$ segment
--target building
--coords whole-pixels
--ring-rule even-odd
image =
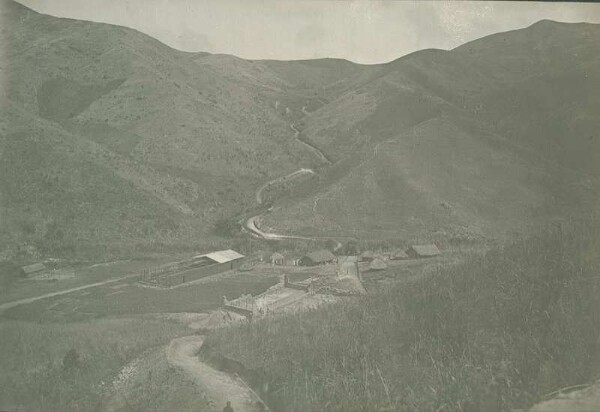
[[[406,252],[407,255],[413,258],[427,258],[434,257],[440,255],[440,251],[435,244],[427,244],[425,245],[413,245],[408,248]]]
[[[389,259],[392,260],[404,260],[409,259],[409,257],[407,253],[405,251],[401,250],[395,250],[389,254]]]
[[[370,262],[374,260],[376,256],[374,252],[370,251],[364,251],[360,256],[360,261],[363,262]]]
[[[377,257],[371,261],[369,265],[369,270],[372,271],[379,271],[387,269],[387,265],[382,258],[378,257]]]
[[[181,262],[177,262],[144,271],[141,277],[142,281],[165,287],[169,287],[192,281],[209,276],[229,271],[238,269],[242,266],[245,256],[233,250],[228,249],[195,256],[187,261]]]
[[[230,249],[226,250],[222,250],[196,256],[192,258],[192,267],[217,265],[221,269],[219,272],[236,269],[240,267],[245,256],[233,250]]]
[[[301,258],[299,262],[299,266],[313,266],[327,264],[336,262],[337,260],[336,256],[332,252],[323,249],[323,250],[314,251]]]
[[[46,269],[45,265],[42,263],[35,263],[35,264],[24,266],[21,269],[21,273],[25,276],[30,276],[39,274],[45,271]]]
[[[285,257],[281,254],[277,252],[275,252],[270,256],[270,260],[272,265],[285,265]]]

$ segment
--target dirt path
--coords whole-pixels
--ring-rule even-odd
[[[600,410],[600,381],[585,387],[587,385],[578,385],[571,388],[566,388],[554,394],[554,398],[538,404],[531,408],[530,412],[547,412],[570,411],[596,411]],[[571,391],[564,394],[565,389]],[[578,386],[585,388],[577,390]]]
[[[262,192],[268,187],[273,184],[285,182],[285,181],[296,177],[305,174],[315,174],[313,169],[302,168],[289,174],[275,179],[271,180],[260,187],[256,192],[256,201],[259,205],[263,203],[262,198]]]
[[[250,217],[246,222],[245,227],[252,233],[262,238],[270,240],[294,239],[307,240],[313,240],[316,238],[298,236],[290,235],[282,235],[274,233],[268,233],[261,230],[258,226],[257,222],[261,215]]]
[[[300,138],[301,131],[296,128],[295,123],[291,123],[290,127],[294,132],[294,136],[297,141],[311,149],[323,162],[330,165],[334,163],[317,147],[312,144],[308,141]]]
[[[201,362],[196,355],[200,349],[205,338],[201,336],[195,335],[174,339],[166,349],[168,362],[174,366],[180,368],[200,386],[204,389],[207,396],[211,401],[215,411],[221,411],[227,401],[231,402],[233,409],[237,412],[259,412],[268,410],[260,399],[242,380],[215,369]]]

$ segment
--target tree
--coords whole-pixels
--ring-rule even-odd
[[[331,239],[328,239],[325,243],[325,248],[333,252],[337,248],[338,242],[335,241]]]
[[[360,250],[358,242],[354,240],[349,240],[346,244],[344,248],[344,254],[348,256],[355,256],[359,254]]]

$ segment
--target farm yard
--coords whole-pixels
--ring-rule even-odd
[[[118,315],[130,315],[150,313],[179,312],[197,312],[209,310],[219,306],[223,295],[234,297],[247,293],[254,294],[259,293],[276,282],[276,278],[270,276],[262,277],[249,277],[245,274],[242,276],[236,276],[221,280],[188,285],[184,287],[163,290],[142,286],[134,281],[126,281],[76,292],[66,295],[40,300],[28,305],[24,305],[9,309],[4,312],[3,317],[15,319],[72,320],[83,320]]]
[[[202,377],[191,375],[169,361],[165,351],[169,344],[191,334],[206,333],[213,329],[248,322],[234,309],[251,310],[257,318],[289,316],[344,301],[365,293],[360,281],[361,276],[368,287],[440,264],[442,258],[389,261],[385,271],[370,272],[368,262],[358,262],[359,258],[337,256],[335,261],[311,266],[295,266],[296,259],[285,259],[292,264],[275,264],[256,255],[248,258],[242,266],[169,287],[157,287],[142,281],[149,268],[184,268],[195,259],[182,255],[178,264],[171,259],[141,262],[119,262],[60,269],[75,275],[54,282],[35,277],[16,280],[3,300],[5,305],[11,306],[6,296],[33,299],[31,284],[46,286],[42,290],[49,294],[65,292],[5,308],[0,314],[0,331],[11,339],[3,340],[1,349],[9,356],[0,361],[0,369],[8,371],[16,369],[14,363],[24,358],[26,374],[22,377],[42,388],[38,395],[26,397],[25,391],[16,389],[19,384],[6,372],[0,375],[0,384],[11,390],[11,398],[2,399],[2,405],[37,409],[36,405],[51,405],[60,410],[100,409],[109,411],[156,408],[166,405],[179,405],[184,408],[194,405],[212,405],[202,386]],[[185,362],[198,363],[193,370],[202,370],[205,366],[194,357],[193,340],[182,340],[191,344]],[[232,311],[222,310],[224,297]],[[174,393],[166,391],[163,386],[178,387]],[[91,367],[101,360],[103,367]],[[74,360],[69,361],[69,353],[74,354]],[[65,362],[74,362],[73,366],[65,366]]]
[[[3,277],[3,286],[0,292],[0,305],[7,302],[24,299],[68,289],[84,286],[98,282],[102,282],[120,278],[130,275],[136,275],[145,268],[162,264],[174,259],[172,255],[151,259],[129,260],[88,264],[77,263],[73,264],[65,263],[58,268],[47,272],[48,277],[24,278],[15,273],[8,276]],[[62,274],[66,273],[70,276],[65,276],[54,281],[54,273]]]
[[[344,299],[306,313],[294,313],[284,318],[266,319],[219,329],[209,336],[201,351],[201,359],[242,375],[257,388],[274,409],[285,411],[320,410],[321,405],[332,405],[331,411],[386,411],[445,410],[482,411],[521,410],[556,394],[556,388],[587,387],[597,379],[600,352],[596,323],[600,303],[598,270],[600,263],[598,221],[585,227],[548,230],[535,237],[483,253],[466,254],[455,259],[437,258],[401,262],[382,271],[374,271],[369,294],[353,299]]]
[[[0,360],[0,403],[3,409],[51,410],[100,410],[115,411],[175,408],[188,409],[208,407],[209,403],[200,385],[166,359],[165,347],[174,339],[194,333],[195,327],[189,322],[198,322],[198,316],[220,306],[222,296],[226,295],[233,299],[243,295],[259,294],[277,282],[277,275],[229,271],[174,288],[154,288],[139,284],[137,276],[15,306],[0,313],[0,350],[3,354]],[[49,285],[44,291],[56,293],[66,287],[82,287],[88,282],[95,282],[125,276],[135,269],[142,271],[150,264],[141,265],[118,264],[95,266],[77,270],[82,275],[75,283],[72,278],[50,283],[33,279],[17,281],[12,286],[11,297],[31,297],[29,284]],[[39,389],[33,395],[26,389],[33,384]],[[17,380],[13,371],[21,371]]]
[[[428,409],[442,402],[438,397],[413,389],[412,399],[392,380],[413,378],[435,388],[448,384],[445,377],[435,378],[426,362],[412,352],[387,364],[377,351],[390,355],[401,345],[416,345],[409,337],[398,338],[398,343],[364,352],[349,343],[354,342],[369,346],[363,334],[395,337],[386,324],[393,324],[392,330],[405,330],[410,335],[415,322],[437,322],[433,319],[407,321],[405,316],[430,316],[419,312],[421,298],[450,311],[442,290],[462,297],[458,304],[465,305],[469,298],[464,281],[485,292],[487,282],[496,282],[490,269],[514,260],[521,270],[537,272],[542,268],[550,268],[544,253],[551,253],[576,265],[582,261],[573,251],[590,239],[588,249],[597,242],[592,232],[585,238],[554,231],[534,239],[524,248],[518,244],[495,251],[484,246],[412,245],[405,249],[364,243],[371,247],[354,256],[336,255],[318,249],[301,257],[295,250],[259,251],[218,273],[207,272],[206,276],[171,286],[150,284],[144,280],[149,266],[140,267],[136,276],[119,277],[115,265],[104,266],[103,278],[96,265],[93,279],[118,279],[107,283],[10,307],[0,313],[0,328],[14,338],[4,343],[13,360],[40,351],[36,346],[52,339],[48,361],[35,365],[27,363],[28,377],[45,389],[38,396],[27,400],[16,388],[5,405],[30,406],[49,402],[60,409],[75,410],[82,407],[110,411],[196,405],[206,409],[216,408],[230,390],[239,410],[259,411],[263,401],[276,410],[289,410],[281,403],[295,398],[292,410],[313,409],[316,402],[335,402],[341,410],[360,401],[364,410],[371,408],[394,410]],[[560,381],[552,370],[542,384],[529,375],[528,393],[522,394],[500,387],[506,394],[494,394],[491,401],[475,396],[472,391],[492,391],[477,372],[466,372],[470,388],[459,388],[445,400],[455,406],[465,398],[474,405],[517,405],[537,400],[542,389]],[[166,276],[178,276],[210,253],[155,266]],[[364,375],[381,383],[351,385],[351,393],[346,395],[336,373]],[[345,353],[364,356],[365,365],[326,355],[339,345]],[[317,381],[307,384],[308,369],[301,375],[278,364],[303,362]],[[456,367],[449,351],[436,355],[450,372]],[[328,381],[333,392],[320,390],[321,380]],[[104,356],[107,360],[102,368],[89,367]],[[72,373],[87,385],[72,385]],[[394,388],[395,398],[387,398],[386,387]],[[570,379],[590,376],[570,371]],[[331,367],[328,373],[317,371],[320,364]],[[441,339],[435,330],[426,329],[434,339]],[[176,393],[166,391],[163,385],[176,386]],[[301,380],[309,392],[297,392]],[[321,324],[329,331],[327,337],[311,338],[324,334]],[[329,343],[323,348],[314,345],[324,339]],[[301,342],[302,349],[292,349],[293,342]],[[476,300],[485,312],[491,309]],[[363,389],[376,395],[364,397]],[[510,297],[520,302],[527,297]],[[1,369],[12,370],[9,362]],[[74,281],[70,278],[52,284]],[[42,281],[29,279],[24,284]],[[266,355],[271,347],[276,353]],[[75,361],[76,367],[64,365]],[[9,374],[0,378],[8,382]],[[115,350],[104,352],[106,346]]]

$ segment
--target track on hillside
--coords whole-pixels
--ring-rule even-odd
[[[262,193],[266,188],[275,184],[282,183],[286,181],[305,174],[310,174],[314,175],[316,173],[311,169],[306,168],[302,168],[289,174],[269,181],[261,186],[256,192],[256,201],[260,206],[263,202]]]
[[[215,369],[199,360],[197,355],[204,341],[204,337],[199,335],[192,335],[172,340],[166,349],[168,362],[172,365],[181,369],[201,387],[205,390],[206,394],[215,410],[221,410],[229,400],[235,412],[260,412],[269,411],[268,407],[250,387],[240,378]]]
[[[323,162],[332,165],[333,163],[332,161],[323,151],[306,139],[300,138],[301,132],[296,128],[295,123],[291,123],[290,128],[295,132],[294,136],[297,141],[311,149],[321,160]]]

